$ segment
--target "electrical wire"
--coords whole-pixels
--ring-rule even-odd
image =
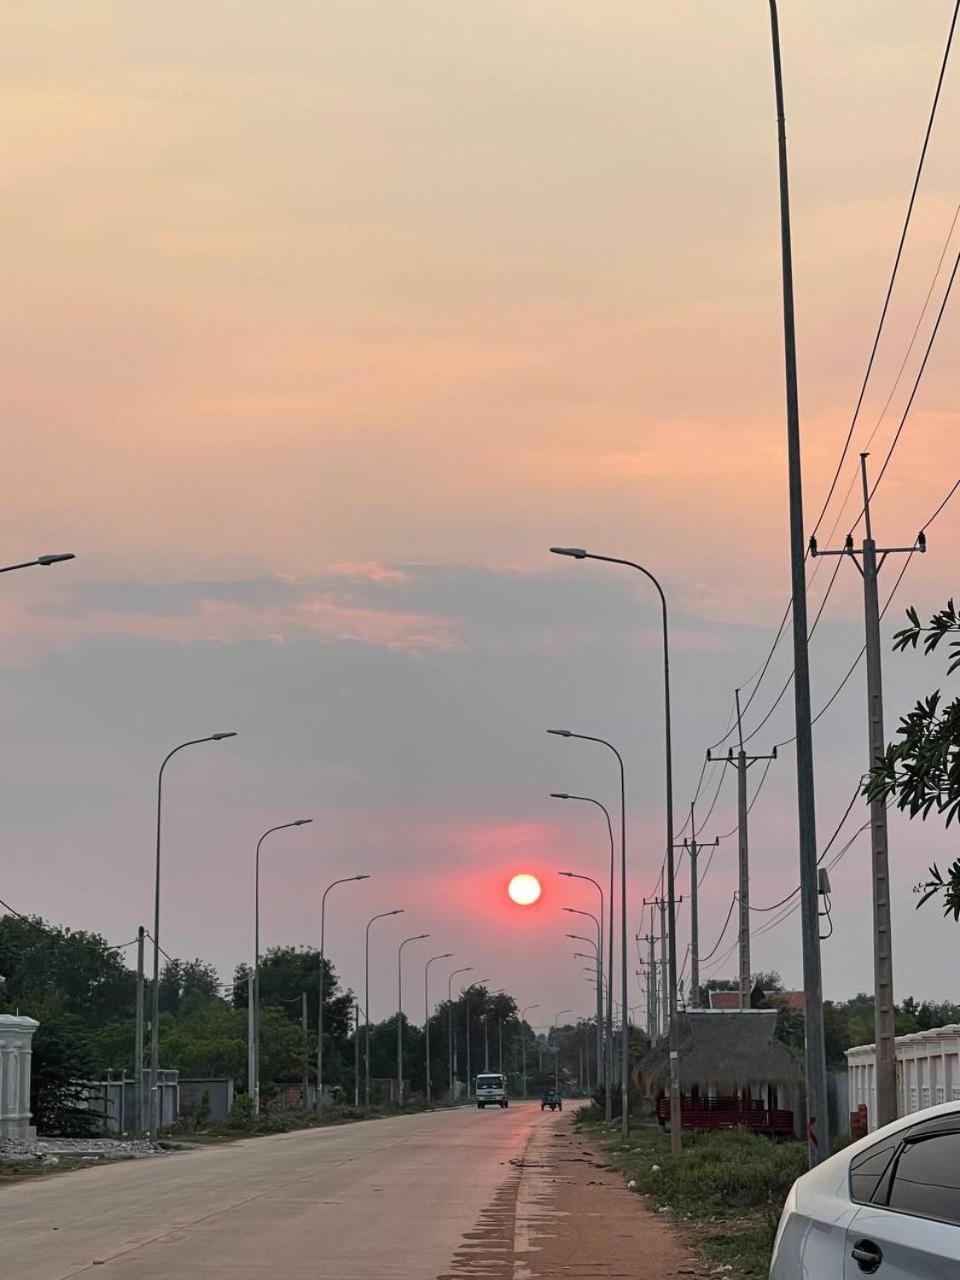
[[[90,935],[86,934],[81,939],[70,933],[58,933],[47,925],[40,923],[35,919],[20,912],[0,898],[0,905],[10,914],[23,922],[50,940],[62,944],[76,942],[82,945],[89,941]],[[106,943],[106,950],[115,951],[123,950],[137,942],[139,938],[135,938],[127,942],[116,944]]]
[[[722,929],[715,945],[709,954],[700,959],[701,965],[709,962],[716,953],[719,948],[731,920],[734,908],[737,902],[737,895],[735,892],[731,899],[730,907]]]
[[[813,532],[815,537],[832,497],[850,446],[875,360],[896,280],[910,223],[945,76],[960,7],[960,0],[957,0],[951,21],[919,160],[895,257],[880,317],[860,391],[851,422],[834,476]]]

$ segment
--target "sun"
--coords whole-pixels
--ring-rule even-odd
[[[521,873],[512,877],[508,886],[508,894],[514,903],[524,906],[532,905],[540,898],[542,890],[540,882],[534,875],[527,873]]]

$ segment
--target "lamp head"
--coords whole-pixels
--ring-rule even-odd
[[[565,800],[570,798],[569,793],[550,793],[551,798],[556,798]]]
[[[238,735],[234,730],[229,732],[221,732],[211,735],[211,740],[216,741],[221,741]]]
[[[57,554],[45,554],[37,557],[37,565],[48,566],[57,563],[71,560],[75,558],[74,553],[61,553]]]
[[[548,729],[546,733],[557,736],[562,736],[568,738],[572,736],[572,731],[565,729]]]
[[[351,878],[356,881],[364,880],[370,878],[370,874],[359,874]]]
[[[394,909],[384,914],[391,916],[404,913],[405,909]]]
[[[294,821],[291,825],[296,826],[306,825],[313,822],[313,818],[308,818],[304,819],[299,819]]]
[[[585,549],[572,547],[560,547],[554,546],[550,548],[550,552],[557,555],[580,559],[586,558],[588,554]]]

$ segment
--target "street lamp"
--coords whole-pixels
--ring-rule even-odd
[[[426,1101],[429,1106],[431,1099],[430,1032],[430,1020],[428,978],[430,965],[439,959],[452,958],[453,953],[441,953],[443,954],[431,957],[426,961],[424,971],[424,998],[425,1018],[424,1023],[425,1057]]]
[[[30,567],[41,566],[46,567],[53,564],[71,560],[75,558],[74,553],[61,553],[59,554],[44,554],[31,561],[0,567],[0,574]]]
[[[253,1073],[253,1096],[254,1114],[258,1116],[260,1112],[260,985],[260,947],[259,940],[260,906],[259,888],[260,882],[260,850],[265,839],[274,832],[310,824],[313,820],[308,818],[296,820],[269,828],[259,839],[256,847],[255,870],[255,941],[254,996]],[[306,1097],[303,1103],[306,1107]]]
[[[523,1031],[525,1023],[525,1016],[528,1011],[541,1007],[538,1002],[527,1006],[521,1009],[520,1024],[522,1059],[523,1095],[524,1099],[528,1097],[527,1088],[526,1057],[525,1050],[525,1037]]]
[[[370,1029],[369,1006],[370,994],[369,971],[369,946],[370,928],[376,920],[402,914],[405,909],[395,909],[375,915],[367,922],[365,934],[365,1108],[369,1110],[370,1104]]]
[[[159,1055],[159,960],[160,954],[159,931],[160,896],[161,832],[162,786],[165,767],[173,755],[190,746],[227,739],[238,735],[234,732],[220,732],[203,738],[184,742],[169,752],[162,762],[158,776],[156,844],[155,891],[153,940],[154,944],[152,1001],[150,1086],[151,1108],[151,1131],[154,1138],[162,1123],[162,1109],[159,1104],[158,1085]],[[37,563],[43,563],[51,557],[38,558]]]
[[[574,733],[567,729],[554,729],[546,731],[552,735],[592,742],[605,746],[616,756],[619,768],[621,808],[621,958],[623,1001],[627,1000],[627,897],[625,773],[623,760],[620,752],[611,742],[598,737]],[[621,1073],[623,1097],[627,1096],[629,1069],[628,1045],[624,1042],[621,1058]],[[629,1116],[627,1106],[622,1106],[621,1133],[625,1140],[629,1135]]]
[[[471,1082],[472,1070],[470,1044],[470,1003],[467,998],[465,1002],[466,1022],[466,1075],[467,1095],[468,1099],[472,1096],[471,1089]],[[461,994],[462,998],[466,997],[468,992],[473,988],[489,981],[486,977],[472,983],[464,989]]]
[[[559,1044],[558,1025],[560,1016],[573,1010],[568,1009],[563,1009],[556,1014],[554,1021],[553,1028],[555,1036],[555,1090],[559,1095]]]
[[[596,1023],[596,1055],[597,1083],[599,1088],[602,1066],[603,1010],[602,988],[603,968],[602,894],[601,889],[601,915],[600,920],[591,913],[579,909],[568,907],[561,908],[568,913],[579,914],[588,918],[594,923],[597,931],[597,1000]],[[589,877],[579,877],[585,879]]]
[[[415,935],[405,939],[398,946],[398,999],[397,1032],[397,1098],[398,1106],[403,1106],[403,1051],[402,1028],[402,953],[405,946],[411,942],[428,938],[430,934]]]
[[[606,1012],[606,1033],[607,1049],[605,1071],[605,1119],[608,1123],[612,1119],[613,1033],[612,984],[613,972],[615,881],[615,849],[613,829],[609,811],[605,805],[593,797],[564,793],[551,793],[551,798],[577,801],[590,804],[603,811],[608,831],[610,850],[609,900],[608,907],[607,969],[611,982],[608,992]],[[571,872],[560,872],[567,877],[591,879]],[[602,890],[601,891],[601,916],[603,915]]]
[[[552,547],[552,553],[580,559],[590,559],[630,568],[644,575],[656,589],[661,606],[663,648],[666,844],[668,903],[669,1035],[671,1146],[672,1154],[679,1155],[682,1147],[679,1071],[679,1029],[677,1023],[677,984],[676,915],[673,802],[673,779],[668,611],[665,593],[659,580],[643,565],[626,559],[590,553],[581,548]],[[629,1052],[626,1034],[623,1046],[623,1062],[624,1066],[623,1095],[624,1137],[628,1134],[627,1088],[628,1084]],[[622,1004],[627,1007],[626,920],[624,915],[624,948],[622,986]],[[626,907],[624,890],[624,914]]]
[[[453,1025],[452,1004],[452,977],[474,970],[474,966],[467,966],[451,972],[448,978],[448,1059],[449,1081],[449,1102],[454,1102],[454,1047]]]
[[[369,874],[360,874],[336,880],[326,887],[323,893],[321,903],[321,935],[318,1022],[317,1087],[317,1099],[316,1103],[318,1115],[322,1107],[323,1067],[323,1043],[325,964],[325,906],[327,894],[338,885],[364,880],[370,878]]]

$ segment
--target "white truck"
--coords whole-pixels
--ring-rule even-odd
[[[509,1104],[506,1087],[506,1080],[504,1075],[500,1073],[485,1073],[477,1074],[475,1085],[475,1096],[478,1109],[483,1109],[488,1105],[498,1105],[502,1108],[507,1108]]]

